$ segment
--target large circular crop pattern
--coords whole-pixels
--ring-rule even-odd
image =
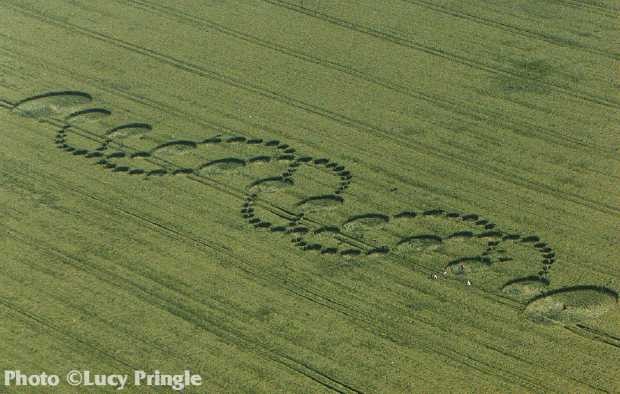
[[[557,260],[556,250],[537,235],[509,233],[499,228],[492,220],[474,213],[459,212],[443,207],[432,209],[408,209],[397,212],[364,212],[334,223],[313,218],[314,213],[320,213],[321,218],[331,218],[330,211],[345,205],[345,195],[355,176],[343,164],[328,158],[303,155],[283,141],[220,133],[199,139],[152,139],[153,127],[145,122],[122,123],[108,127],[101,133],[91,133],[81,125],[101,122],[112,117],[112,110],[91,105],[93,98],[87,93],[76,91],[57,91],[33,96],[13,104],[13,111],[28,117],[62,119],[62,124],[56,132],[54,142],[57,148],[74,156],[93,161],[108,170],[136,178],[186,176],[207,179],[237,191],[241,195],[240,218],[252,229],[288,238],[292,246],[308,253],[347,259],[365,259],[384,258],[425,271],[433,278],[448,278],[476,287],[480,278],[492,276],[499,278],[501,285],[484,291],[497,292],[523,303],[525,314],[534,321],[572,323],[599,316],[617,307],[618,293],[612,289],[594,285],[551,288],[551,271]]]

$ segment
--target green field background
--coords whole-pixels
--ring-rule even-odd
[[[414,260],[391,255],[362,258],[323,255],[295,248],[286,236],[256,230],[238,214],[244,201],[242,184],[196,182],[184,176],[138,177],[107,171],[89,161],[56,149],[53,142],[61,115],[43,119],[12,112],[9,104],[43,92],[66,90],[89,92],[95,106],[112,110],[116,122],[146,122],[154,127],[154,141],[206,138],[221,133],[283,141],[307,156],[331,158],[354,174],[342,207],[315,214],[318,223],[342,223],[355,214],[446,209],[479,214],[507,232],[535,234],[550,244],[558,256],[551,273],[551,289],[590,284],[620,291],[620,52],[619,1],[494,1],[356,0],[169,1],[5,0],[0,5],[0,108],[0,264],[0,369],[63,374],[73,369],[126,374],[136,369],[177,372],[189,369],[202,375],[206,384],[186,392],[576,392],[620,392],[620,314],[616,305],[606,314],[579,324],[538,324],[524,314],[525,302],[505,296],[500,285],[513,278],[492,270],[467,287],[459,280],[434,280]],[[299,186],[310,192],[328,193],[331,180],[318,171]],[[524,260],[515,270],[522,276],[537,274],[540,264]],[[76,392],[64,385],[57,392]],[[148,392],[132,386],[126,392]]]

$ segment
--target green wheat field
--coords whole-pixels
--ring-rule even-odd
[[[204,384],[184,389],[196,393],[565,393],[620,392],[620,2],[616,0],[385,0],[108,0],[3,0],[0,11],[0,370],[61,376],[57,387],[0,385],[0,392],[48,393],[119,392],[111,386],[71,386],[62,380],[69,370],[91,371],[95,374],[130,374],[136,370],[200,374]],[[172,387],[127,386],[123,392],[173,392]]]

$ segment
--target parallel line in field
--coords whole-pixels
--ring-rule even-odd
[[[496,75],[509,76],[521,80],[532,81],[530,78],[506,69],[502,69],[446,51],[442,49],[430,47],[417,43],[413,40],[380,30],[373,27],[359,24],[343,19],[319,12],[309,10],[286,1],[278,0],[260,0],[269,4],[291,10],[341,27],[375,37],[405,47],[443,58],[447,60]],[[555,83],[544,81],[534,81],[540,84],[547,86],[563,93],[580,99],[586,101],[602,105],[609,108],[616,109],[620,108],[620,103],[601,96],[595,96],[589,93],[569,89]]]
[[[603,331],[586,326],[582,324],[577,324],[574,326],[565,326],[564,328],[573,333],[589,340],[596,341],[605,345],[615,348],[620,349],[620,338]]]
[[[17,7],[18,11],[63,28],[81,33],[94,38],[158,60],[181,70],[214,80],[253,93],[262,97],[277,101],[303,111],[317,115],[354,129],[368,131],[383,135],[419,152],[429,153],[448,161],[457,161],[465,167],[475,168],[480,172],[526,188],[554,196],[559,199],[568,201],[608,214],[620,216],[620,208],[604,203],[597,202],[573,193],[562,192],[552,187],[513,174],[507,175],[502,171],[487,164],[480,164],[476,167],[471,166],[472,161],[470,157],[457,156],[450,153],[446,154],[431,145],[420,143],[416,145],[401,138],[394,138],[393,134],[377,126],[336,113],[269,90],[254,86],[250,84],[179,60],[159,53],[152,50],[139,47],[121,40],[74,25],[66,23],[36,12]]]
[[[77,304],[70,298],[44,290],[46,289],[38,289],[37,291],[46,296],[59,302],[77,312],[88,317],[89,321],[96,321],[100,324],[110,327],[117,332],[121,331],[125,337],[129,337],[135,341],[156,349],[168,357],[172,355],[179,361],[187,361],[187,355],[178,353],[175,349],[171,347],[146,338],[142,336],[137,336],[125,328],[120,326],[116,326],[112,324],[107,320],[96,314],[90,309],[84,307]],[[20,260],[19,263],[27,266],[31,269],[50,276],[54,277],[55,280],[59,280],[55,272],[47,268],[43,268],[38,264],[30,262],[30,263]],[[18,279],[10,275],[5,276],[16,281]]]
[[[47,319],[45,319],[33,313],[26,311],[7,299],[0,298],[0,304],[9,310],[27,319],[27,321],[33,322],[40,326],[44,327],[48,335],[55,336],[65,342],[72,343],[88,352],[94,352],[104,358],[110,360],[119,365],[135,370],[139,369],[137,366],[129,364],[103,349],[88,342],[87,340],[80,337],[75,334],[63,330]]]
[[[527,38],[539,40],[561,47],[565,48],[582,50],[592,54],[600,55],[615,60],[620,59],[620,54],[587,46],[575,41],[560,38],[549,34],[541,33],[530,29],[524,28],[466,12],[454,9],[449,7],[423,0],[399,0],[409,4],[414,4],[444,14],[505,31],[522,36]]]
[[[214,334],[226,342],[246,351],[250,349],[255,354],[281,365],[314,381],[331,390],[341,393],[346,393],[350,392],[361,393],[361,391],[349,388],[346,384],[341,386],[339,382],[297,360],[290,356],[274,350],[256,341],[246,338],[241,332],[228,326],[223,325],[206,314],[200,314],[191,308],[185,306],[178,300],[172,301],[145,286],[141,285],[108,270],[93,267],[81,259],[75,256],[68,255],[50,245],[42,246],[40,240],[31,239],[26,234],[18,233],[13,230],[13,237],[27,244],[33,248],[41,250],[62,260],[75,268],[91,273],[100,280],[117,287],[120,287],[130,292],[140,299],[149,304],[157,307],[194,325]]]
[[[587,333],[587,337],[608,345],[612,346],[616,348],[620,349],[620,337],[617,336],[596,328],[586,326],[585,324],[575,324],[576,328],[574,332],[576,332],[577,329],[582,330]],[[581,332],[579,335],[583,335]]]
[[[320,58],[289,47],[232,29],[204,18],[196,17],[171,7],[153,4],[146,1],[132,0],[132,6],[170,17],[202,27],[208,27],[221,33],[250,44],[269,49],[281,54],[337,71],[404,95],[411,98],[422,100],[440,108],[454,112],[467,117],[476,121],[480,121],[510,130],[516,134],[572,148],[585,148],[601,153],[614,160],[620,160],[612,149],[584,142],[576,138],[539,125],[507,118],[500,112],[489,110],[484,111],[468,109],[463,109],[463,103],[426,93],[381,77],[367,73],[346,65],[327,59]],[[474,138],[482,139],[479,134],[466,131]],[[486,139],[492,137],[488,135],[484,135]],[[536,133],[528,131],[535,129]]]

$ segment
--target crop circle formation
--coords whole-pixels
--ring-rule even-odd
[[[619,293],[603,286],[585,285],[551,288],[551,271],[557,259],[555,250],[537,235],[505,232],[489,219],[474,213],[458,212],[444,207],[428,210],[405,210],[393,213],[371,212],[358,214],[338,223],[321,223],[307,217],[315,211],[326,212],[322,217],[329,217],[329,210],[342,206],[354,176],[344,165],[328,158],[302,155],[294,148],[278,140],[219,134],[199,140],[175,140],[163,141],[147,149],[137,150],[128,142],[152,132],[153,127],[147,122],[124,123],[108,128],[103,134],[95,135],[82,130],[79,125],[108,118],[113,114],[111,110],[90,105],[93,99],[90,94],[78,91],[56,91],[29,97],[14,104],[13,110],[23,116],[39,118],[56,117],[62,113],[64,123],[56,132],[54,143],[57,148],[74,156],[90,160],[115,173],[144,177],[187,176],[214,178],[223,183],[235,176],[242,179],[245,172],[258,168],[255,179],[248,178],[243,190],[244,197],[238,212],[249,228],[287,236],[293,246],[305,252],[348,259],[364,259],[389,256],[392,260],[424,262],[418,266],[430,270],[434,278],[444,276],[471,284],[477,273],[497,267],[503,268],[520,259],[532,270],[529,274],[508,278],[497,291],[524,303],[524,314],[533,321],[571,323],[601,316],[617,306]],[[314,194],[307,171],[318,174],[327,189]],[[283,209],[277,201],[279,195],[286,195],[292,201]],[[179,165],[175,160],[182,156],[189,165]]]

